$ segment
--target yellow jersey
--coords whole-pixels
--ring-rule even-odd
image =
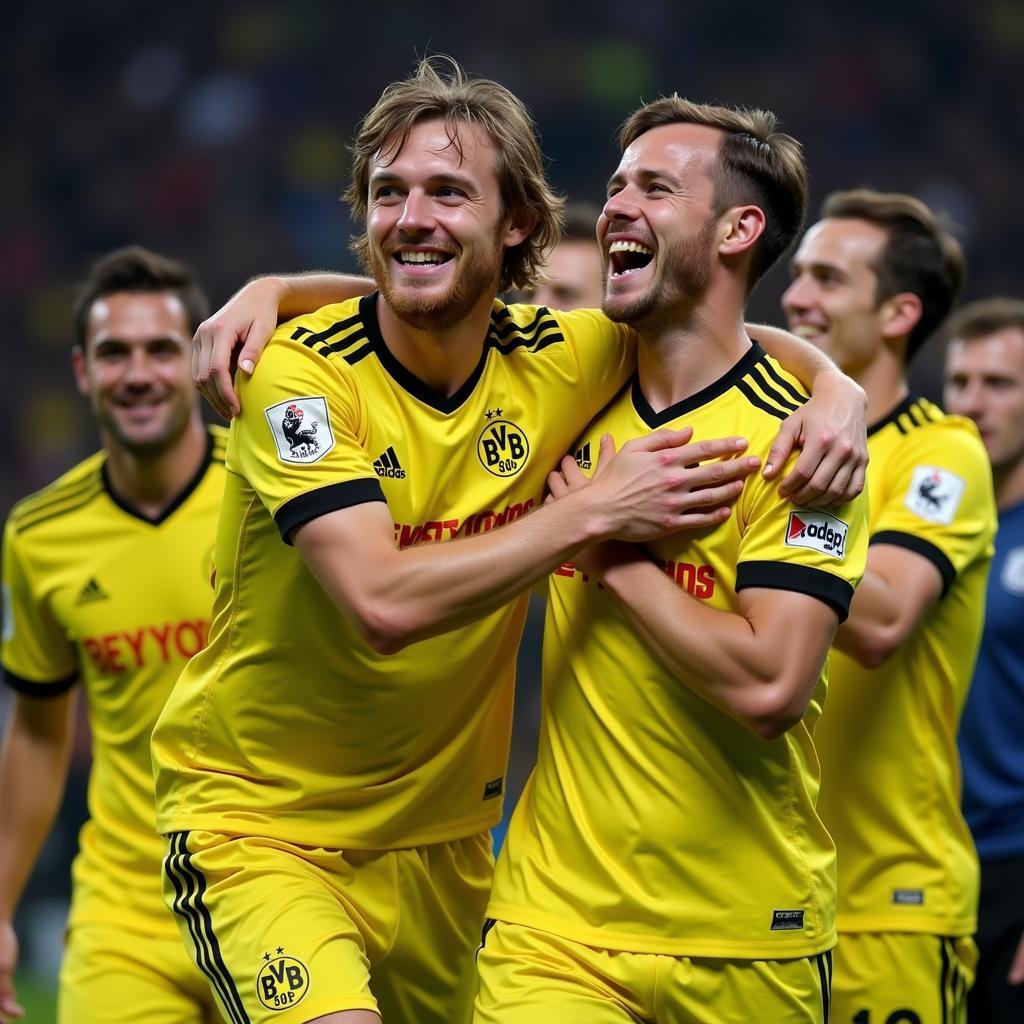
[[[696,957],[781,958],[811,956],[834,945],[835,849],[816,811],[818,764],[813,737],[827,686],[824,666],[804,719],[779,739],[764,742],[665,669],[608,592],[567,563],[551,576],[543,653],[543,712],[537,764],[513,816],[497,869],[488,917],[533,927],[602,949]],[[649,545],[651,556],[677,586],[714,609],[738,612],[738,592],[747,587],[788,589],[813,596],[844,618],[867,556],[866,501],[862,498],[828,512],[799,509],[778,498],[777,484],[750,475],[731,517],[717,528],[679,533]],[[748,453],[766,457],[782,419],[807,399],[799,384],[755,344],[727,374],[706,389],[658,414],[651,409],[635,380],[587,430],[575,455],[586,473],[597,461],[600,437],[607,432],[620,444],[654,428],[692,426],[698,439],[742,434],[749,439]]]
[[[636,355],[629,332],[594,311],[562,313],[496,301],[478,365],[463,386],[448,398],[431,390],[392,355],[379,332],[376,294],[301,317],[279,329],[252,378],[241,382],[242,415],[232,423],[227,462],[228,481],[216,549],[217,584],[210,644],[183,672],[156,729],[153,744],[161,832],[192,829],[264,836],[330,848],[391,849],[461,839],[493,826],[500,816],[511,721],[514,664],[528,596],[457,629],[384,657],[370,650],[285,539],[295,527],[325,513],[369,501],[385,501],[393,519],[395,546],[437,543],[494,529],[528,513],[542,498],[547,475],[585,424],[623,384]]]
[[[839,851],[839,931],[922,932],[947,936],[969,935],[975,930],[979,872],[973,841],[960,810],[961,779],[955,738],[981,636],[986,583],[997,522],[989,460],[972,422],[947,415],[926,399],[909,397],[869,431],[870,543],[894,544],[920,554],[934,564],[942,578],[942,597],[927,610],[910,636],[878,669],[867,669],[842,652],[834,651],[829,705],[818,733],[823,775],[821,811]]]
[[[108,486],[103,452],[90,457],[43,490],[17,504],[8,518],[4,534],[3,575],[5,606],[2,663],[6,682],[19,692],[43,698],[62,693],[80,680],[85,690],[93,742],[93,761],[88,787],[89,820],[83,828],[73,870],[74,884],[70,924],[105,923],[132,928],[176,930],[161,896],[162,839],[156,830],[149,738],[161,708],[186,661],[203,647],[208,633],[212,600],[211,573],[216,522],[223,494],[226,431],[216,426],[209,430],[208,453],[200,471],[158,522],[147,519],[118,501]]]

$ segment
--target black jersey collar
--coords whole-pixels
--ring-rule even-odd
[[[139,509],[119,497],[111,487],[106,459],[102,464],[101,471],[103,486],[111,501],[119,508],[127,514],[150,525],[157,526],[164,522],[191,496],[203,479],[212,461],[214,439],[212,431],[206,430],[206,449],[202,462],[192,478],[164,510],[155,518],[147,516]]]
[[[635,410],[648,427],[657,428],[716,399],[734,386],[760,362],[768,354],[755,340],[747,352],[721,377],[696,393],[674,404],[659,412],[655,412],[641,391],[638,374],[634,374],[631,389],[632,401]]]
[[[893,423],[902,415],[908,411],[913,404],[920,400],[920,396],[913,393],[910,393],[894,408],[886,415],[874,423],[867,427],[867,435],[871,436],[880,431],[885,427]]]

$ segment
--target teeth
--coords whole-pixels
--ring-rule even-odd
[[[631,252],[653,256],[654,250],[635,241],[616,240],[609,245],[609,253],[622,252]]]
[[[815,326],[807,325],[798,325],[792,329],[794,334],[803,339],[812,339],[823,333],[823,329]]]
[[[416,251],[414,252],[402,252],[398,254],[400,261],[404,263],[428,263],[439,264],[446,261],[446,257],[444,253]]]

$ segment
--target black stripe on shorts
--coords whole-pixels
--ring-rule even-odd
[[[821,987],[823,1016],[822,1017],[823,1024],[828,1024],[830,1016],[832,966],[832,954],[830,950],[814,957],[818,969]]]
[[[187,832],[176,832],[169,835],[169,852],[164,864],[164,869],[175,891],[173,910],[185,921],[194,945],[197,965],[209,980],[231,1024],[251,1024],[236,986],[224,962],[218,941],[214,933],[210,914],[203,899],[207,884],[201,873],[191,862],[191,856],[186,848]]]

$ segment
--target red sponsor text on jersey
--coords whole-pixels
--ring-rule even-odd
[[[428,521],[417,526],[394,523],[395,539],[401,549],[423,543],[434,543],[453,539],[461,532],[468,536],[490,531],[515,520],[526,514],[534,507],[535,501],[531,498],[524,502],[507,505],[501,512],[486,510],[472,514],[462,521],[456,518],[440,521]]]
[[[204,618],[143,626],[135,629],[82,638],[82,646],[97,669],[106,675],[130,671],[155,663],[166,664],[173,660],[188,660],[200,651],[206,644],[210,622]]]

